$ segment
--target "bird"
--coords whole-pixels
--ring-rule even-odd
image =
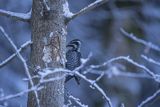
[[[73,71],[74,70],[81,65],[81,51],[80,53],[81,43],[82,43],[79,39],[75,39],[71,41],[67,44],[66,49],[67,47],[66,58],[66,64],[65,65],[66,69]],[[80,82],[80,78],[75,75],[68,75],[65,80],[65,83],[69,81],[70,79],[74,78],[79,86]]]

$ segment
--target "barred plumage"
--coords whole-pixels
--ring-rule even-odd
[[[69,43],[67,46],[68,50],[66,53],[66,60],[67,60],[66,64],[66,68],[70,70],[73,70],[81,65],[81,55],[80,51],[81,41],[79,39],[75,39],[70,42]],[[79,83],[79,78],[74,75],[75,76],[67,76],[65,82],[66,82],[73,78],[74,77],[78,85]]]

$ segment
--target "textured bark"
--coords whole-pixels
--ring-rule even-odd
[[[47,3],[51,10],[45,12],[42,7],[43,7],[42,3],[40,2],[44,0],[33,0],[32,13],[31,20],[30,25],[31,23],[32,36],[32,40],[33,42],[31,50],[31,66],[35,68],[35,67],[40,66],[42,69],[46,67],[50,67],[54,68],[59,67],[64,67],[65,53],[66,31],[63,13],[63,5],[65,1],[66,0],[47,0]],[[40,90],[38,93],[39,98],[41,107],[63,107],[64,99],[64,79],[63,79],[52,82],[44,84],[44,89]],[[33,92],[30,92],[28,98],[28,107],[37,107],[35,96]],[[59,74],[51,75],[47,78],[63,75],[62,73],[57,73]],[[35,85],[37,81],[38,80],[34,80]],[[31,74],[33,74],[33,71],[31,71]]]

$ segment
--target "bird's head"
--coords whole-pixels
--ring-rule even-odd
[[[81,45],[82,42],[78,39],[73,39],[75,40],[70,41],[67,46],[67,47],[69,50],[73,50],[80,51]]]

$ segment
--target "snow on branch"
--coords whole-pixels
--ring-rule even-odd
[[[149,79],[153,79],[153,77],[151,77],[145,74],[135,73],[130,72],[126,72],[122,71],[115,66],[110,66],[112,67],[108,67],[110,68],[106,70],[100,70],[102,71],[97,70],[99,71],[93,69],[89,69],[83,72],[83,74],[92,73],[93,74],[102,75],[104,73],[105,76],[106,74],[109,78],[114,77],[120,77],[135,78],[142,78]]]
[[[19,97],[23,95],[32,91],[33,91],[37,90],[38,92],[38,88],[37,87],[33,87],[30,89],[28,89],[18,93],[9,95],[2,97],[0,97],[0,101],[4,101],[14,98]]]
[[[73,100],[81,107],[87,107],[89,106],[81,103],[79,98],[75,98],[74,96],[70,95],[67,97]]]
[[[93,69],[96,69],[106,66],[111,63],[119,60],[124,60],[136,66],[137,67],[142,69],[146,71],[145,72],[151,76],[153,79],[155,76],[155,74],[143,65],[140,64],[131,59],[129,56],[118,56],[120,57],[113,58],[107,61],[102,64],[98,65],[91,65],[89,70],[88,68],[89,71]]]
[[[84,14],[107,2],[108,0],[97,0],[94,2],[88,5],[89,5],[80,10],[79,12],[73,14],[73,13],[69,11],[69,9],[67,9],[68,11],[65,12],[65,16],[67,18],[67,22],[69,22],[71,20],[77,17],[77,16],[80,16],[80,15]],[[66,9],[65,7],[64,9]],[[66,5],[67,6],[67,5]],[[67,8],[68,8],[68,7]]]
[[[109,107],[113,107],[112,104],[111,100],[110,99],[106,94],[103,89],[98,86],[96,82],[95,84],[95,80],[93,80],[86,78],[87,77],[81,74],[77,71],[76,70],[75,74],[86,81],[87,82],[92,86],[96,88],[103,96],[106,100],[108,104]]]
[[[4,10],[0,9],[0,16],[4,16],[17,20],[25,22],[29,22],[31,17],[31,11],[30,11],[27,13],[18,13]]]
[[[26,73],[29,79],[29,81],[31,85],[31,87],[34,87],[34,84],[31,77],[31,74],[30,74],[28,66],[25,60],[21,54],[19,52],[16,45],[14,43],[5,31],[0,25],[0,29],[3,34],[5,37],[9,42],[14,49],[16,51],[17,55],[22,62],[25,69],[25,73]],[[39,107],[40,107],[40,105],[37,91],[34,91],[34,92],[38,106]]]
[[[146,57],[148,56],[142,55],[140,56],[145,59],[145,60],[149,62],[157,65],[160,66],[160,62],[154,60],[154,59]]]
[[[138,105],[138,107],[142,107],[148,103],[156,98],[160,93],[160,89],[158,90],[154,93],[154,94],[143,101]]]
[[[42,3],[44,7],[45,10],[50,11],[50,7],[48,5],[46,0],[43,0],[43,3]]]
[[[36,92],[36,93],[40,90],[44,88],[43,85],[45,83],[47,83],[62,79],[66,76],[64,75],[63,75],[59,77],[57,77],[46,79],[44,78],[47,77],[49,74],[54,73],[61,72],[65,72],[68,70],[65,71],[65,69],[61,69],[57,68],[58,69],[45,69],[41,72],[45,72],[43,73],[38,74],[40,75],[36,75],[36,78],[39,78],[39,82],[37,82],[37,84],[30,88],[15,94],[8,95],[6,96],[0,97],[0,101],[5,101],[13,98],[20,97],[25,94],[31,92]],[[33,79],[28,79],[30,78],[26,79],[25,80],[29,81]],[[70,72],[72,71],[67,71]]]
[[[4,67],[4,66],[10,62],[15,56],[16,58],[17,53],[17,52],[13,54],[6,59],[0,63],[0,68]],[[19,53],[24,50],[27,46],[31,45],[33,43],[30,41],[28,41],[22,45],[21,46],[18,50]]]
[[[122,28],[120,30],[123,35],[135,41],[136,42],[137,42],[146,46],[150,48],[159,52],[160,52],[160,47],[150,42],[145,41],[136,37],[134,34],[130,33],[130,34],[127,32]]]

